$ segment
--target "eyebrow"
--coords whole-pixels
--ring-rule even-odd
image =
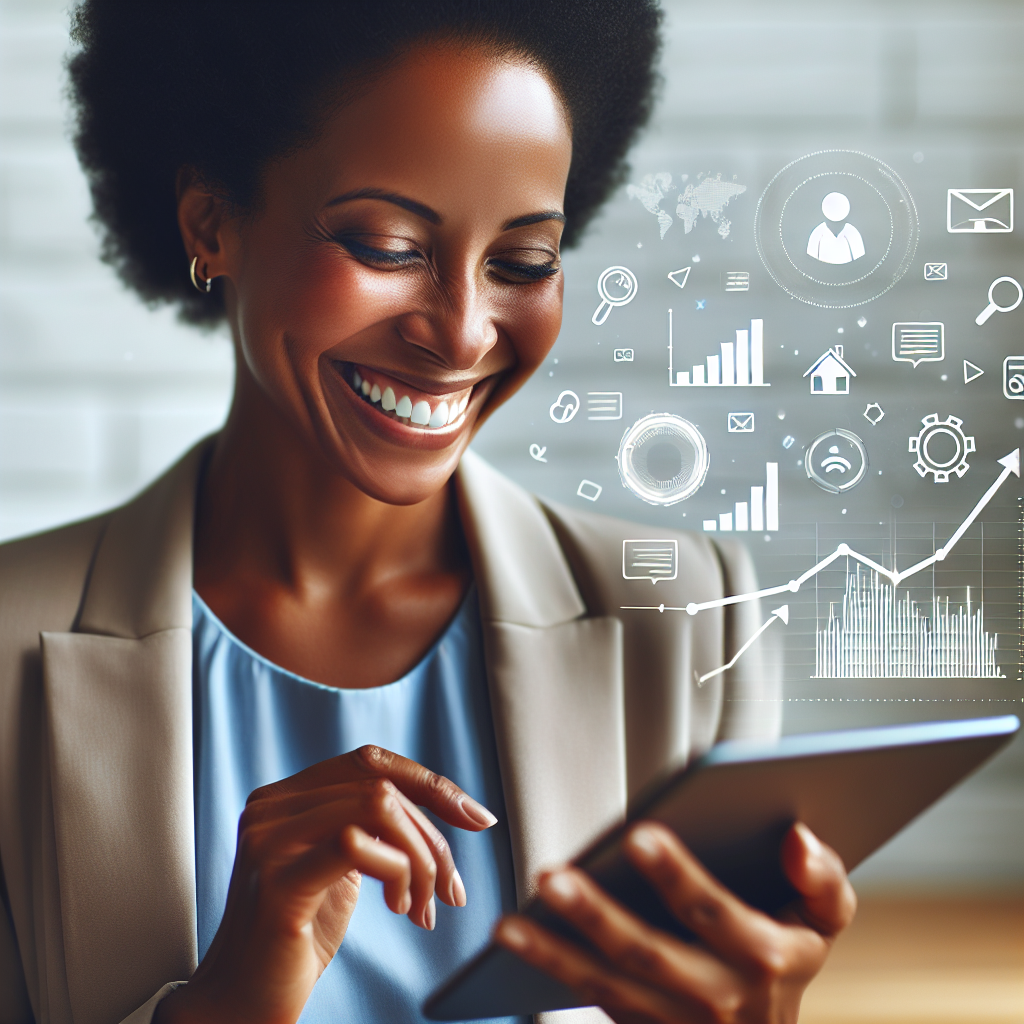
[[[545,211],[528,215],[511,220],[503,225],[503,230],[509,230],[515,228],[527,226],[549,220],[554,220],[564,224],[567,221],[565,215],[557,211]]]
[[[345,193],[330,200],[326,205],[332,207],[348,202],[361,199],[375,199],[391,203],[409,211],[435,225],[442,222],[441,216],[430,207],[397,193],[371,187],[365,187]],[[542,211],[510,220],[502,226],[502,230],[509,230],[551,220],[566,223],[566,216],[558,211]]]
[[[371,187],[366,187],[343,194],[329,201],[326,206],[331,207],[351,201],[361,199],[376,199],[391,203],[417,215],[433,224],[440,224],[442,219],[438,213],[425,205],[402,195]]]

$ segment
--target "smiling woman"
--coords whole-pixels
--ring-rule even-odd
[[[779,708],[773,675],[753,657],[701,688],[692,666],[716,663],[759,623],[756,603],[729,606],[695,632],[671,619],[622,619],[621,542],[644,528],[541,504],[466,450],[482,423],[543,361],[561,328],[561,245],[575,240],[621,175],[625,150],[649,111],[659,14],[646,0],[377,0],[375,4],[87,1],[75,9],[71,75],[80,149],[110,261],[145,300],[174,302],[192,323],[227,322],[236,352],[236,385],[227,423],[131,503],[104,516],[0,547],[0,1020],[18,1022],[420,1021],[422,998],[497,930],[498,939],[618,1019],[795,1021],[801,993],[852,912],[852,893],[837,858],[798,826],[782,844],[782,864],[801,898],[777,921],[746,907],[705,873],[673,836],[648,823],[633,830],[629,855],[702,944],[694,947],[650,928],[571,869],[549,871],[623,811],[626,799],[660,772],[725,737],[774,734]],[[753,588],[743,549],[675,532],[680,567],[665,599],[679,606]],[[585,949],[514,916],[516,904],[536,891],[591,941]]]

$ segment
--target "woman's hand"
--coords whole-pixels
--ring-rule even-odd
[[[802,993],[823,964],[834,938],[853,918],[857,900],[838,855],[823,844],[803,825],[797,824],[785,835],[781,860],[787,876],[802,897],[777,920],[751,908],[715,880],[666,827],[647,821],[632,829],[624,846],[632,863],[652,883],[674,915],[702,941],[691,945],[646,924],[601,890],[584,872],[570,868],[547,873],[540,879],[540,895],[548,905],[589,938],[601,953],[588,952],[522,916],[505,917],[497,928],[496,939],[525,960],[550,974],[621,1022],[739,1022],[785,1024],[797,1021]]]
[[[339,949],[357,901],[362,873],[382,880],[387,907],[429,930],[435,925],[435,895],[450,906],[465,906],[467,895],[445,839],[416,805],[425,806],[447,823],[476,832],[493,825],[495,817],[448,780],[407,759],[377,747],[367,746],[313,766],[294,776],[252,792],[240,820],[237,849],[224,916],[208,952],[189,983],[162,1000],[153,1019],[158,1024],[207,1021],[282,1024],[296,1022],[317,979]]]

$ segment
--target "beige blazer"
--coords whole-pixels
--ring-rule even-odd
[[[189,977],[197,964],[191,685],[192,532],[197,478],[208,442],[202,443],[132,502],[102,516],[0,547],[0,859],[5,907],[0,907],[0,1024],[115,1024],[127,1017],[147,1022],[162,985]],[[664,603],[679,606],[753,588],[753,571],[743,548],[692,534],[645,527],[540,502],[470,453],[455,478],[477,584],[497,744],[519,899],[529,898],[539,868],[565,859],[624,811],[627,798],[657,773],[706,749],[719,738],[775,734],[779,725],[778,676],[753,649],[733,670],[698,688],[694,677],[725,662],[761,622],[756,602],[697,615],[619,610],[622,604]],[[679,544],[679,579],[656,584],[622,579],[622,539],[675,536]],[[595,1010],[560,1013],[558,1021],[606,1019]]]

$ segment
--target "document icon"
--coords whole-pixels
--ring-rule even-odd
[[[954,233],[985,232],[990,233],[1009,233],[1013,231],[1013,188],[983,189],[950,188],[947,195],[947,232]]]
[[[587,406],[588,420],[620,420],[622,416],[622,393],[616,392],[588,392],[587,397]]]
[[[924,265],[924,281],[946,281],[948,278],[948,269],[946,263],[930,263],[926,262]]]
[[[750,277],[749,272],[725,272],[722,276],[724,291],[729,292],[749,291],[750,283]]]
[[[753,412],[729,412],[727,419],[727,428],[728,432],[737,432],[742,433],[755,431],[755,418]]]

